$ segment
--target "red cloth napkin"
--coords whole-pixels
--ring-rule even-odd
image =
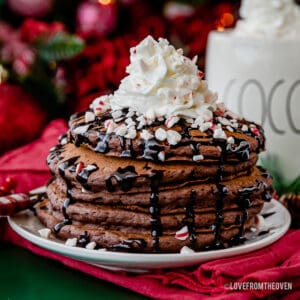
[[[265,298],[271,296],[279,296],[285,299],[300,299],[300,230],[288,232],[285,236],[275,243],[263,249],[244,255],[212,261],[193,267],[170,270],[159,270],[147,274],[137,275],[120,272],[109,271],[78,261],[60,255],[41,248],[32,244],[15,233],[3,219],[0,223],[0,239],[25,248],[36,254],[58,261],[67,266],[81,271],[103,280],[111,282],[147,296],[158,299],[250,299]],[[44,162],[49,148],[57,143],[57,136],[67,131],[64,121],[57,120],[49,124],[40,139],[19,149],[9,152],[0,159],[0,180],[12,175],[17,177],[19,185],[18,191],[25,192],[46,182],[49,177],[47,166]],[[257,290],[247,288],[247,284],[264,282],[276,284],[285,282],[292,283],[292,290],[273,289],[265,288]],[[238,284],[243,284],[244,290],[240,290]]]

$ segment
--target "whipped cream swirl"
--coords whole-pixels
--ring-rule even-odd
[[[235,31],[237,35],[260,37],[271,37],[289,38],[300,37],[300,8],[296,4],[294,0],[243,0],[240,11],[240,14],[243,19],[237,23]]]
[[[130,64],[125,71],[129,74],[121,82],[118,90],[113,95],[102,97],[106,102],[109,101],[112,110],[119,110],[124,108],[128,108],[151,120],[163,117],[167,119],[172,116],[176,116],[184,118],[200,118],[204,121],[209,121],[212,117],[212,112],[217,109],[217,95],[208,90],[206,82],[202,79],[203,73],[198,70],[196,63],[197,57],[192,60],[184,56],[181,48],[177,50],[165,39],[160,38],[157,42],[149,35],[137,46],[130,49]]]

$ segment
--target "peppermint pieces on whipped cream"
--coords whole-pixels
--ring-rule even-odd
[[[190,59],[184,56],[181,48],[177,50],[165,39],[159,38],[157,42],[150,35],[130,50],[130,63],[126,70],[128,74],[122,81],[118,89],[112,95],[106,95],[96,98],[90,106],[91,111],[85,114],[86,124],[109,112],[110,114],[104,123],[107,134],[113,134],[133,140],[137,135],[146,140],[155,139],[161,142],[165,141],[172,146],[177,145],[183,138],[182,132],[177,128],[182,124],[182,120],[192,128],[204,132],[208,130],[214,130],[214,138],[227,138],[223,130],[214,123],[215,114],[219,116],[219,125],[233,126],[231,113],[225,107],[223,103],[217,103],[217,95],[209,90],[206,83],[203,79],[204,73],[198,70],[195,59]],[[148,127],[155,123],[161,126],[153,131]]]
[[[157,119],[163,116],[167,121],[167,126],[170,127],[174,124],[181,118],[196,118],[204,114],[211,114],[216,108],[217,95],[208,90],[206,82],[202,80],[203,74],[198,69],[195,61],[183,56],[181,49],[177,50],[165,39],[160,38],[157,42],[151,36],[147,36],[140,44],[130,49],[130,63],[126,70],[128,74],[121,82],[118,90],[112,95],[108,95],[100,97],[94,100],[91,106],[96,116],[111,108],[114,111],[119,111],[125,108],[129,108],[134,111],[139,115],[143,115],[148,119]]]

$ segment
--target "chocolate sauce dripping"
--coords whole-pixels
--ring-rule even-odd
[[[195,218],[194,209],[196,202],[196,192],[193,190],[192,189],[190,196],[189,201],[185,208],[186,212],[186,216],[184,220],[184,223],[187,225],[189,234],[190,244],[190,248],[195,250],[197,239],[195,228]]]
[[[78,160],[79,156],[76,156],[64,161],[58,166],[58,170],[61,177],[64,178],[65,178],[65,173],[66,169],[73,165],[74,165],[74,163]]]
[[[237,245],[244,242],[245,241],[244,234],[244,227],[246,222],[248,218],[248,210],[251,206],[250,196],[256,191],[258,191],[263,187],[264,189],[263,198],[266,202],[271,200],[271,196],[267,188],[267,186],[265,182],[261,181],[257,181],[257,185],[249,187],[245,187],[240,190],[239,191],[238,203],[237,203],[239,207],[242,211],[242,215],[240,217],[239,227],[239,231],[237,235],[231,238],[230,243],[232,245]]]
[[[143,239],[126,239],[128,240],[123,240],[121,243],[113,245],[109,247],[109,250],[114,251],[119,251],[134,252],[139,250],[143,250],[146,246],[147,244],[145,240]]]
[[[151,221],[151,225],[152,247],[152,251],[154,252],[158,252],[160,248],[159,245],[159,238],[162,234],[162,228],[160,216],[159,195],[159,187],[161,179],[163,174],[162,171],[153,171],[153,173],[149,177],[151,181],[150,188],[151,188],[150,201],[149,211],[151,216],[150,223]]]
[[[246,161],[249,160],[250,154],[250,147],[248,142],[243,140],[240,142],[238,146],[234,146],[231,144],[227,144],[226,149],[227,153],[229,153],[236,154],[238,158],[242,161]],[[237,142],[237,139],[236,140]]]
[[[100,153],[107,153],[109,150],[109,145],[108,145],[111,135],[109,134],[98,133],[98,136],[99,140],[97,144],[94,148],[94,151]]]
[[[62,152],[62,150],[63,146],[59,144],[52,148],[51,149],[47,157],[46,162],[48,166],[55,160],[58,160],[60,155]]]
[[[68,216],[67,212],[67,208],[73,201],[73,199],[71,193],[71,188],[70,184],[65,178],[65,173],[66,169],[73,165],[77,160],[78,160],[79,156],[75,157],[73,157],[63,162],[58,166],[58,170],[60,175],[63,179],[65,179],[67,187],[66,193],[67,197],[64,201],[62,209],[63,217],[64,215],[64,219],[63,221],[56,224],[53,229],[54,232],[57,233],[60,231],[63,226],[71,224],[72,222],[71,218]]]
[[[90,239],[86,231],[85,232],[83,235],[80,235],[78,241],[77,240],[77,245],[80,247],[85,247],[90,241]]]
[[[143,155],[142,157],[147,160],[152,160],[157,161],[158,159],[158,154],[161,150],[162,148],[156,140],[152,139],[144,142],[143,148],[144,147]]]
[[[105,179],[106,187],[106,189],[110,192],[114,192],[115,188],[112,181],[113,178],[117,181],[122,191],[129,191],[132,187],[134,182],[138,176],[135,170],[134,166],[128,166],[124,168],[118,168],[116,172],[113,173]]]
[[[76,176],[76,178],[86,190],[90,190],[90,186],[87,183],[90,175],[94,172],[99,169],[97,165],[95,164],[93,164],[94,168],[92,170],[88,170],[87,167],[83,168]]]
[[[223,249],[224,247],[223,243],[221,241],[221,230],[223,223],[224,219],[223,212],[224,200],[228,192],[227,187],[221,184],[223,177],[224,168],[224,164],[226,161],[226,149],[227,141],[222,139],[217,139],[221,152],[219,162],[216,179],[216,186],[218,191],[217,193],[216,202],[215,206],[216,212],[215,224],[212,227],[214,231],[214,237],[215,235],[214,241],[212,244],[205,247],[205,250],[219,249]]]
[[[124,137],[119,137],[121,148],[122,148],[121,157],[131,158],[135,156],[134,149],[133,151],[132,139],[128,139],[126,144],[126,139],[125,141]]]

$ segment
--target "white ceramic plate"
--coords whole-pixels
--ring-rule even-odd
[[[171,268],[195,265],[206,261],[238,255],[256,250],[264,247],[274,242],[284,235],[290,226],[291,218],[287,209],[275,200],[273,200],[269,203],[265,203],[262,213],[262,215],[272,214],[265,218],[265,222],[270,229],[268,233],[261,235],[252,232],[247,235],[248,240],[242,245],[222,250],[217,250],[184,254],[140,254],[116,252],[94,250],[90,250],[82,248],[66,246],[63,241],[51,236],[49,240],[40,237],[38,230],[44,227],[34,215],[29,210],[19,213],[14,216],[9,218],[9,224],[19,235],[31,242],[41,247],[75,259],[81,260],[91,264],[114,270],[125,270],[135,272],[144,272],[151,269],[164,268]]]

